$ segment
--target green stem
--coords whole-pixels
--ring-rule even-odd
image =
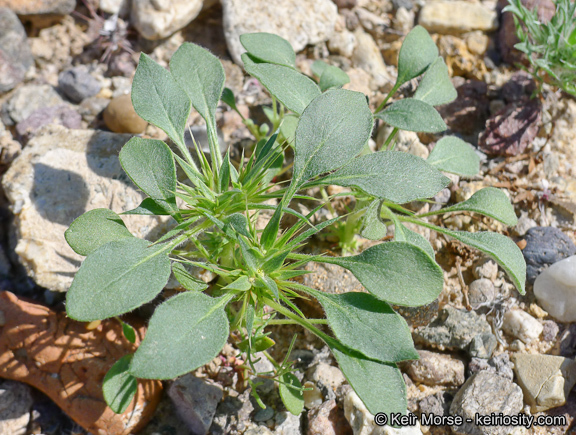
[[[384,100],[378,107],[374,113],[378,113],[379,112],[384,108],[386,104],[393,94],[397,91],[400,86],[400,84],[396,84],[390,92],[389,92]]]
[[[287,319],[277,319],[273,320],[266,321],[265,324],[270,325],[289,325],[298,324],[295,321]],[[328,324],[327,320],[325,319],[308,319],[308,322],[312,324]]]
[[[386,142],[383,145],[381,149],[383,150],[387,150],[389,145],[393,139],[394,139],[397,134],[399,130],[399,129],[395,127],[391,133],[387,138]],[[392,145],[392,149],[389,150],[393,150],[393,146]]]

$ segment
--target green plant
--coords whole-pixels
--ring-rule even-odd
[[[521,0],[509,0],[509,5],[503,10],[513,13],[516,26],[516,33],[520,41],[515,47],[526,55],[532,67],[531,74],[537,79],[539,83],[548,82],[561,89],[572,96],[576,96],[576,2],[569,0],[555,0],[556,11],[553,17],[547,23],[539,19],[537,6],[530,10],[522,4]]]
[[[435,300],[443,289],[443,274],[428,240],[405,227],[404,222],[417,223],[467,243],[493,256],[506,271],[520,292],[524,292],[525,263],[517,245],[500,234],[452,231],[431,225],[400,205],[435,195],[450,182],[438,169],[458,171],[470,164],[470,146],[453,137],[441,140],[428,160],[392,150],[363,154],[375,121],[365,95],[339,88],[348,79],[339,70],[316,64],[320,86],[295,69],[295,54],[287,42],[274,34],[244,34],[241,40],[248,52],[242,56],[246,70],[260,81],[281,106],[276,114],[296,128],[278,129],[269,135],[258,127],[260,138],[250,158],[242,158],[237,166],[219,152],[216,134],[215,110],[222,95],[228,104],[235,107],[234,95],[223,91],[224,72],[219,60],[203,48],[185,42],[172,57],[169,72],[142,53],[134,81],[131,98],[138,115],[165,131],[178,151],[159,140],[132,138],[120,152],[120,163],[133,182],[148,196],[139,207],[123,214],[169,215],[176,226],[153,243],[133,237],[118,214],[106,209],[91,210],[75,220],[66,232],[66,240],[77,253],[87,256],[67,293],[67,314],[78,321],[92,321],[121,316],[157,297],[172,273],[185,290],[160,304],[150,319],[147,334],[135,353],[120,359],[104,379],[104,396],[114,412],[123,412],[136,392],[136,378],[170,379],[194,370],[217,357],[232,331],[235,345],[245,354],[246,369],[255,373],[255,352],[273,360],[274,373],[266,373],[279,383],[280,395],[288,411],[298,415],[303,409],[303,389],[288,360],[294,340],[281,364],[274,361],[267,351],[274,343],[266,330],[269,325],[296,324],[313,332],[329,346],[347,379],[371,412],[406,412],[405,386],[396,362],[418,358],[406,322],[389,305],[419,306]],[[365,203],[365,228],[376,233],[389,223],[395,226],[395,240],[373,246],[357,255],[338,257],[298,253],[307,240],[344,216],[313,224],[312,220],[325,201],[304,194],[306,188],[331,184],[352,187],[352,194]],[[434,84],[440,61],[426,30],[418,26],[407,38],[400,55],[398,85],[426,72],[416,98],[397,101],[375,115],[397,128],[412,128],[413,123],[433,131],[444,125],[432,105],[441,98],[446,82]],[[301,267],[311,261],[335,264],[351,271],[365,287],[367,293],[326,294],[292,280],[306,273]],[[467,201],[448,208],[442,212],[476,211],[507,223],[515,223],[513,208],[497,189],[483,189]],[[192,105],[206,121],[211,161],[195,143],[195,161],[183,141],[185,126]],[[271,183],[272,177],[280,170],[285,147],[295,148],[291,183]],[[301,298],[315,298],[323,308],[326,318],[308,319],[295,302]],[[213,272],[219,278],[211,288],[193,276],[192,265]],[[305,216],[290,208],[292,200],[317,200],[318,206]],[[272,213],[263,231],[256,230],[256,218],[263,209]],[[284,214],[296,216],[296,223],[280,231]],[[186,180],[177,180],[176,164],[186,173]],[[123,322],[127,338],[133,338],[133,330]],[[263,203],[276,198],[277,206]]]

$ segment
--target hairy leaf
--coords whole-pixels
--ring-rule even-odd
[[[350,82],[349,76],[341,69],[335,66],[328,65],[323,71],[320,77],[319,86],[321,91],[325,91],[331,88],[338,88]]]
[[[292,68],[296,67],[295,63],[296,57],[295,53],[290,43],[283,38],[275,34],[262,32],[258,33],[249,33],[240,35],[240,41],[251,57],[256,59],[257,61],[285,66]]]
[[[404,241],[414,245],[420,248],[425,252],[433,259],[435,259],[435,253],[429,241],[425,237],[418,233],[409,229],[400,223],[395,226],[395,241]]]
[[[422,27],[418,25],[410,31],[404,40],[399,53],[398,64],[398,73],[396,87],[420,75],[427,69],[430,64],[435,61],[438,55],[438,50],[434,42],[427,31]]]
[[[474,150],[471,145],[456,137],[450,136],[442,138],[438,141],[427,159],[428,163],[440,170],[451,173],[463,176],[473,176],[479,173],[480,167],[480,159]]]
[[[442,57],[439,56],[428,68],[414,95],[415,99],[423,101],[433,106],[446,104],[455,100],[457,96],[457,92],[452,83],[449,76],[447,67]]]
[[[406,98],[392,103],[389,107],[375,115],[386,123],[402,130],[433,133],[441,132],[447,129],[446,125],[439,114],[433,106],[422,101],[411,98]]]
[[[300,415],[304,408],[304,402],[303,393],[301,389],[302,387],[297,377],[289,372],[284,374],[280,378],[279,389],[279,393],[282,401],[287,410],[296,416]]]
[[[117,414],[121,414],[126,410],[133,399],[137,391],[137,379],[128,372],[129,366],[133,355],[126,355],[121,358],[112,366],[103,379],[102,389],[104,398],[109,407]]]
[[[209,286],[203,281],[194,277],[187,269],[185,265],[179,262],[172,262],[172,271],[174,276],[177,280],[186,290],[193,291],[204,291]]]

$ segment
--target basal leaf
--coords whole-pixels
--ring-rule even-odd
[[[232,108],[233,110],[238,111],[236,104],[235,97],[233,91],[230,89],[225,87],[222,92],[222,94],[220,98],[223,102]]]
[[[137,391],[137,379],[128,372],[129,366],[133,355],[126,355],[118,360],[110,369],[105,376],[103,380],[102,389],[104,398],[109,407],[117,414],[121,414],[126,410],[133,399]]]
[[[297,377],[292,373],[289,372],[284,374],[280,377],[279,392],[281,399],[287,410],[294,415],[300,415],[304,407],[304,401],[302,387]]]
[[[351,271],[367,290],[379,299],[393,304],[407,306],[416,306],[425,305],[435,300],[443,289],[443,274],[441,269],[428,254],[418,247],[406,242],[386,242],[369,248],[356,256],[342,257],[324,257],[314,261],[336,264]]]
[[[387,414],[396,413],[407,414],[406,387],[401,372],[394,363],[382,363],[363,358],[361,354],[348,354],[332,347],[330,347],[344,375],[367,409],[373,414],[383,412]]]
[[[140,117],[162,129],[176,143],[182,147],[186,146],[183,137],[186,124],[191,108],[191,104],[189,99],[168,71],[156,63],[147,55],[142,52],[133,82],[131,98],[135,110]]]
[[[319,78],[321,77],[324,70],[330,65],[325,62],[321,60],[317,60],[312,63],[311,68],[312,73]]]
[[[144,339],[135,354],[130,366],[130,373],[138,378],[153,379],[172,379],[189,372],[209,362],[216,357],[226,342],[229,332],[229,326],[224,307],[230,298],[225,297],[214,299],[200,292],[185,292],[171,298],[164,302],[157,308],[150,320],[148,330]]]
[[[77,273],[67,294],[66,310],[69,317],[79,321],[86,321],[100,320],[120,315],[131,311],[145,303],[150,301],[160,293],[170,277],[170,262],[164,245],[154,245],[149,247],[150,242],[141,239],[130,237],[103,245],[86,258]]]
[[[328,323],[338,340],[347,346],[360,352],[369,358],[384,362],[396,362],[418,358],[418,354],[414,348],[410,331],[405,320],[392,309],[386,302],[382,301],[367,293],[351,292],[337,295],[318,292],[312,293],[324,309]]]
[[[300,115],[312,100],[321,93],[317,85],[309,78],[290,67],[279,65],[263,63],[254,63],[246,54],[242,54],[242,59],[246,71],[261,82],[264,87],[288,109]]]
[[[398,225],[395,225],[395,241],[404,241],[414,245],[420,248],[425,252],[433,259],[435,259],[435,253],[429,241],[425,237],[418,233],[409,229],[400,223],[398,221]]]
[[[429,34],[423,27],[418,25],[410,31],[404,40],[399,53],[398,64],[398,73],[396,87],[418,76],[424,72],[432,62],[434,62],[438,56],[438,50]]]
[[[371,195],[397,203],[404,203],[433,196],[449,184],[450,180],[419,157],[406,153],[395,151],[381,151],[356,158],[340,169],[321,179],[311,183],[313,185],[336,185],[359,188]]]
[[[294,173],[292,182],[292,186],[298,186],[303,182],[323,173],[337,169],[345,164],[361,152],[369,138],[372,130],[373,118],[364,94],[341,89],[329,91],[315,98],[301,115],[296,132],[295,141]]]
[[[428,68],[414,95],[415,99],[423,101],[433,106],[446,104],[455,100],[457,96],[457,92],[450,79],[447,67],[442,57],[439,56]]]
[[[186,290],[193,291],[204,291],[209,286],[203,281],[194,277],[187,269],[185,265],[179,262],[172,262],[172,271],[174,276],[177,280]]]
[[[349,76],[341,69],[335,66],[328,65],[323,71],[320,77],[319,86],[323,92],[331,88],[339,88],[346,84],[350,82]]]
[[[295,53],[290,43],[283,38],[275,34],[262,32],[258,33],[251,33],[240,35],[240,42],[247,51],[250,56],[262,62],[280,65],[292,68],[296,67],[295,63],[296,57]]]
[[[114,212],[108,209],[95,209],[85,213],[73,221],[69,228],[65,232],[65,238],[67,242],[76,253],[85,256],[89,255],[100,247],[112,241],[133,237],[120,217]]]
[[[235,232],[246,237],[246,238],[250,239],[251,237],[249,230],[248,220],[244,214],[238,213],[232,213],[226,220],[225,218],[225,223],[231,227]]]
[[[407,98],[396,101],[383,111],[379,112],[375,116],[381,119],[388,124],[399,129],[409,131],[435,133],[445,131],[447,127],[436,109],[432,106],[422,101],[411,98]]]
[[[159,140],[132,137],[124,146],[120,152],[119,159],[124,170],[133,182],[159,206],[169,214],[176,214],[179,210],[176,204],[175,192],[176,188],[176,169],[172,153],[167,145]]]
[[[486,187],[476,192],[467,200],[449,207],[444,208],[434,213],[444,213],[460,211],[466,211],[479,213],[493,218],[507,225],[512,226],[516,225],[518,220],[510,200],[501,190],[491,187]]]
[[[473,176],[479,173],[480,167],[480,159],[474,150],[471,145],[456,137],[450,136],[442,138],[438,141],[427,159],[428,163],[440,170],[451,173],[463,176]]]
[[[381,200],[374,200],[369,206],[366,211],[364,215],[363,228],[361,233],[362,237],[372,240],[380,240],[387,235],[387,226],[379,219]]]

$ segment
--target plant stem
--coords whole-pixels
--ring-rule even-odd
[[[379,112],[384,108],[386,104],[393,94],[397,91],[400,86],[399,84],[396,84],[390,92],[389,92],[384,100],[378,107],[374,113],[378,113]]]

